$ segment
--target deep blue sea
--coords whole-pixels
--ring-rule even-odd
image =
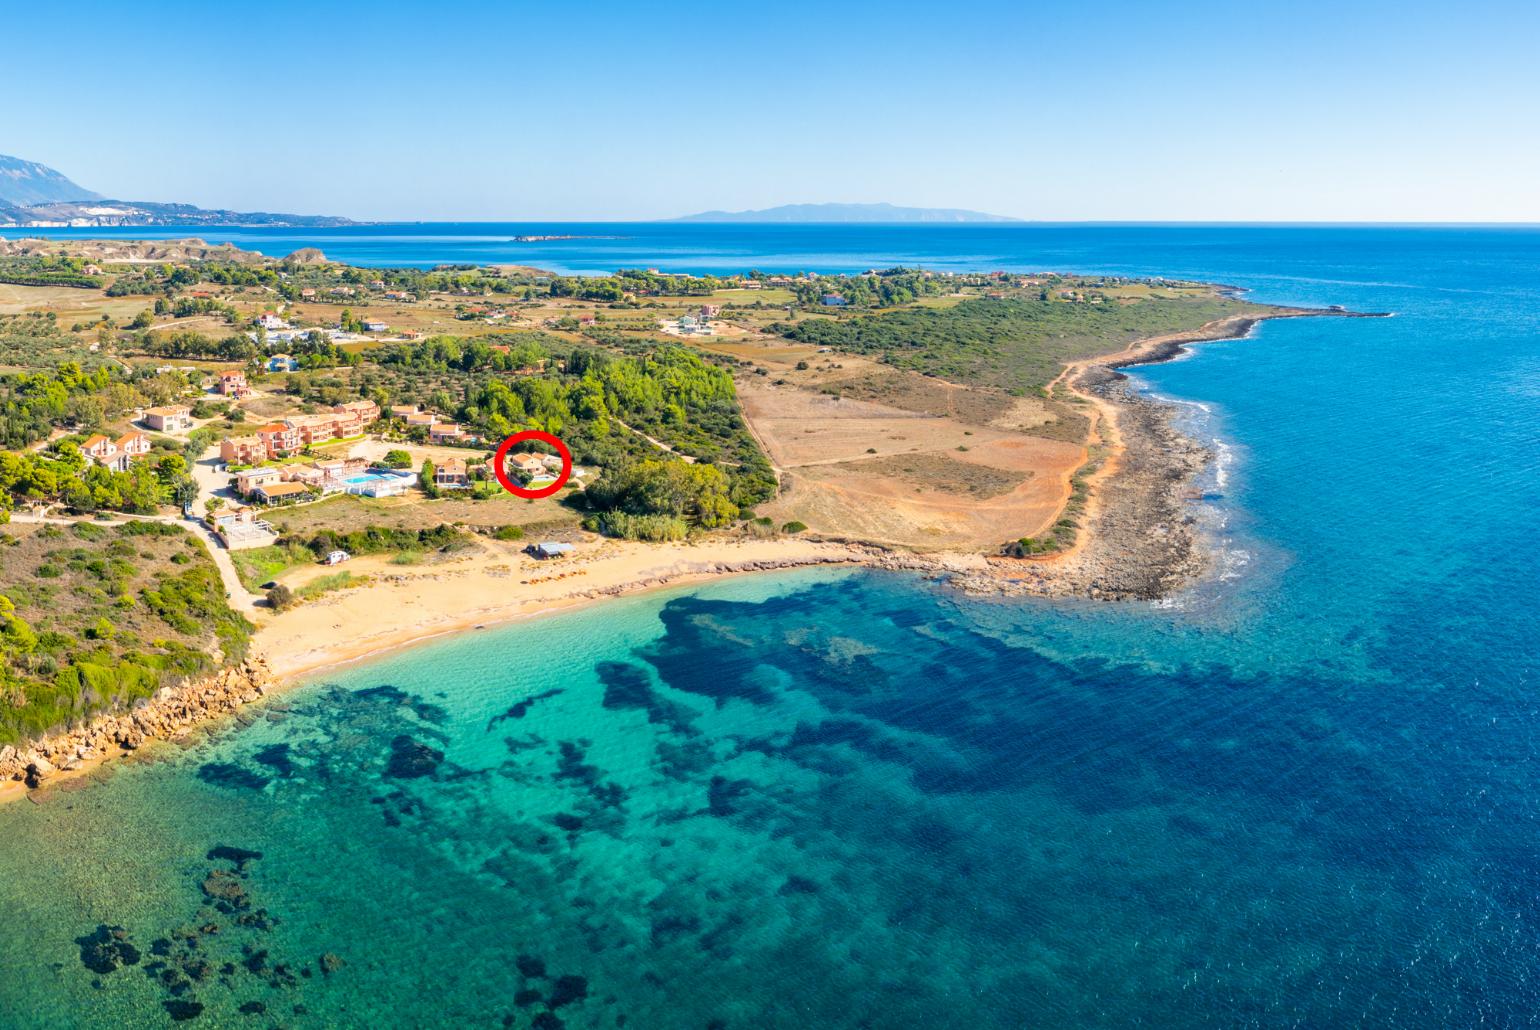
[[[0,1027],[164,1026],[180,1002],[204,1006],[191,1025],[319,1027],[1502,1027],[1540,1023],[1540,229],[1510,228],[1046,226],[1042,227],[384,226],[325,231],[183,230],[278,254],[315,244],[335,259],[380,264],[509,261],[567,270],[854,270],[900,264],[957,269],[1055,269],[1196,277],[1248,287],[1257,300],[1395,312],[1392,319],[1291,319],[1138,373],[1144,388],[1182,403],[1184,423],[1221,452],[1201,514],[1218,557],[1215,576],[1160,605],[976,601],[907,575],[830,570],[767,576],[642,597],[430,644],[331,674],[254,710],[258,718],[85,790],[0,811]],[[87,969],[77,939],[121,925],[140,960],[110,973]],[[626,239],[511,245],[509,235],[553,231],[626,235]]]

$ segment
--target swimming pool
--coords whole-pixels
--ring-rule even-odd
[[[342,481],[343,488],[347,493],[374,496],[392,495],[403,493],[417,480],[416,473],[403,472],[373,471],[352,476]]]

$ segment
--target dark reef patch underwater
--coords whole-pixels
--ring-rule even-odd
[[[78,998],[122,1018],[140,1019],[151,1001],[175,1021],[260,1015],[288,1026],[993,1026],[1301,1020],[1329,1024],[1345,1002],[1373,1014],[1399,977],[1396,1010],[1420,1022],[1492,1005],[1489,988],[1460,996],[1472,970],[1508,961],[1516,941],[1488,923],[1496,873],[1533,847],[1525,826],[1490,826],[1477,838],[1452,838],[1434,793],[1480,790],[1480,779],[1454,784],[1398,744],[1440,733],[1441,710],[1419,694],[1379,694],[1370,719],[1343,718],[1361,683],[1210,664],[1197,668],[1055,656],[990,626],[1006,609],[967,603],[906,577],[824,572],[740,583],[573,616],[413,651],[279,699],[284,714],[38,811],[62,833],[99,818],[131,818],[149,853],[108,875],[75,915],[77,960],[34,983],[36,1013]],[[1500,894],[1524,922],[1540,916],[1533,893],[1507,883]],[[81,875],[66,840],[47,834],[63,868],[32,881]],[[1430,939],[1426,906],[1451,892],[1467,901],[1444,907]],[[1409,946],[1419,949],[1414,981],[1401,962]],[[146,886],[170,907],[133,896]]]
[[[913,577],[833,570],[786,573],[609,602],[593,609],[441,641],[337,672],[252,709],[250,718],[121,768],[105,783],[0,810],[0,1027],[63,1029],[152,1026],[710,1028],[1527,1026],[1540,1009],[1540,550],[1533,546],[1540,498],[1540,230],[1108,228],[988,235],[1001,241],[1060,240],[1060,247],[1000,264],[1188,276],[1260,288],[1259,299],[1396,311],[1395,319],[1270,322],[1252,339],[1205,346],[1195,359],[1139,370],[1151,389],[1205,401],[1183,415],[1191,431],[1224,445],[1195,510],[1215,544],[1215,577],[1164,606],[969,601]]]

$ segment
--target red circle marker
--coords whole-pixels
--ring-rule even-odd
[[[562,488],[571,476],[573,463],[570,451],[564,443],[554,435],[537,430],[527,430],[510,435],[500,445],[495,453],[492,464],[495,477],[502,487],[514,496],[530,499],[536,499],[550,496]],[[561,469],[554,483],[539,489],[528,489],[518,484],[510,478],[505,467],[506,456],[515,444],[532,440],[542,442],[554,447],[563,461]]]

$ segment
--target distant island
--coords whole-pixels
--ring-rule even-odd
[[[0,154],[0,226],[37,227],[97,227],[175,225],[253,225],[318,227],[358,224],[342,217],[204,209],[190,204],[115,200],[80,186],[57,170],[37,162]]]
[[[757,210],[731,212],[716,210],[689,215],[669,220],[676,222],[750,223],[1013,223],[1021,219],[963,209],[903,207],[885,203],[856,204],[824,203],[820,204],[791,204]]]

